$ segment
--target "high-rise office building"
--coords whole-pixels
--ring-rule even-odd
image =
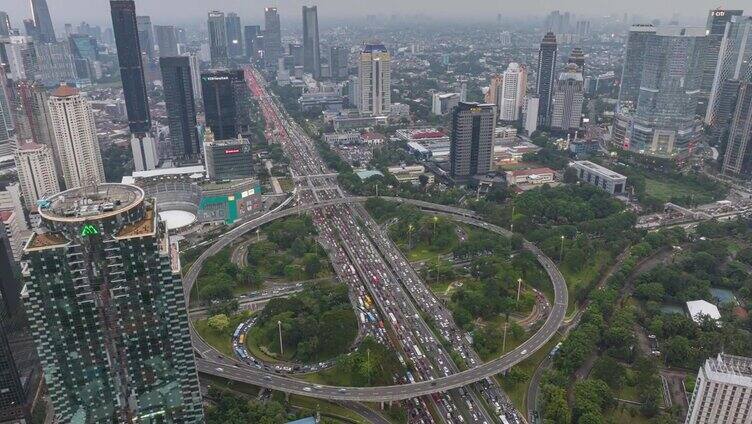
[[[247,131],[248,125],[248,111],[249,92],[244,80],[243,70],[211,70],[202,73],[201,77],[204,111],[206,126],[210,128],[217,140],[233,139]]]
[[[731,22],[732,18],[743,15],[743,10],[724,10],[719,8],[709,11],[706,26],[707,34],[705,40],[704,52],[702,62],[702,73],[700,86],[701,96],[707,98],[712,88],[715,74],[719,59],[719,54],[726,29],[727,23]]]
[[[582,110],[584,99],[584,80],[578,66],[571,62],[557,80],[553,99],[551,121],[550,125],[552,129],[560,131],[575,131],[579,129],[582,115]]]
[[[278,60],[283,54],[283,50],[281,38],[281,31],[280,18],[276,7],[265,7],[265,14],[264,39],[264,64],[267,69],[274,70],[277,68]]]
[[[56,89],[49,98],[49,107],[51,120],[65,184],[67,188],[87,186],[103,183],[105,178],[92,109],[89,103],[79,93],[77,89],[63,85]]]
[[[639,49],[633,49],[635,60],[641,63],[642,68],[638,77],[624,70],[620,100],[621,104],[615,118],[612,134],[613,142],[631,150],[656,155],[670,155],[689,146],[700,135],[700,127],[696,121],[696,113],[702,75],[702,63],[705,51],[705,28],[659,27],[633,28],[627,45],[627,56],[631,55],[629,44],[635,34],[639,34]],[[626,91],[627,87],[631,89],[637,86],[639,93],[635,107]]]
[[[38,79],[47,85],[53,85],[62,82],[74,82],[78,76],[76,71],[75,60],[70,48],[70,42],[65,42],[42,43],[35,43],[35,56],[36,72]]]
[[[321,74],[320,49],[319,40],[319,30],[317,14],[317,6],[302,6],[303,26],[303,61],[304,71],[311,73],[315,79],[320,78]]]
[[[747,423],[752,421],[752,364],[752,358],[736,356],[721,353],[715,358],[707,359],[704,364],[699,370],[686,419],[684,424],[728,424]]]
[[[171,57],[178,56],[179,52],[176,31],[174,26],[167,26],[157,25],[153,27],[156,34],[157,42],[159,50],[159,57]]]
[[[253,174],[251,145],[249,139],[240,137],[224,140],[216,140],[210,130],[206,132],[204,143],[205,161],[205,165],[208,177],[212,180],[223,180],[245,178],[250,178]]]
[[[539,125],[544,126],[550,126],[551,103],[555,80],[555,75],[557,55],[557,41],[554,32],[548,32],[542,40],[539,50],[537,80],[537,94],[539,98]]]
[[[584,53],[580,47],[576,47],[572,49],[568,58],[568,63],[572,63],[578,66],[580,71],[584,76],[585,70],[585,57]]]
[[[290,43],[288,46],[288,53],[292,62],[293,67],[304,67],[304,49],[303,45],[294,43]]]
[[[228,45],[227,36],[226,21],[225,14],[220,11],[210,11],[208,14],[208,24],[209,40],[210,54],[212,67],[227,67],[229,63]]]
[[[258,58],[259,53],[259,47],[257,39],[261,34],[261,29],[259,25],[250,25],[244,27],[244,39],[245,55],[246,59],[250,60]]]
[[[142,48],[139,41],[139,33],[136,16],[135,4],[133,0],[110,0],[112,19],[122,83],[130,130],[132,134],[143,136],[149,132],[151,125],[150,113],[141,54]]]
[[[528,135],[530,135],[537,130],[538,126],[538,108],[539,100],[536,95],[531,95],[526,98],[524,106],[523,115],[524,127]]]
[[[731,122],[733,118],[742,81],[735,79],[727,79],[722,84],[716,95],[717,98],[714,104],[714,109],[715,115],[712,126],[710,128],[712,137],[717,140],[720,144],[724,144],[727,140]]]
[[[21,80],[16,86],[17,98],[29,123],[31,135],[31,137],[35,142],[49,146],[53,146],[54,138],[54,134],[50,117],[48,102],[49,94],[43,85],[37,82],[25,80]]]
[[[237,58],[243,57],[243,42],[241,20],[239,16],[235,13],[231,12],[226,15],[227,48],[228,50],[228,57]]]
[[[43,43],[52,43],[56,41],[54,29],[51,19],[49,9],[46,0],[31,0],[31,5],[33,17],[33,22],[35,29],[35,34],[38,40]]]
[[[721,42],[718,48],[716,66],[714,72],[712,86],[709,96],[707,110],[704,122],[712,128],[715,135],[719,135],[726,129],[722,126],[717,126],[719,102],[727,100],[721,94],[724,83],[728,80],[743,80],[752,78],[752,17],[746,16],[733,16],[730,20],[726,22]],[[721,119],[725,125],[728,117]],[[710,43],[716,42],[712,38]]]
[[[9,36],[11,32],[12,27],[9,16],[6,12],[2,11],[0,11],[0,36]]]
[[[509,64],[502,77],[501,90],[495,102],[499,111],[499,117],[502,121],[511,122],[516,122],[519,118],[525,95],[527,83],[526,67],[513,62]]]
[[[32,142],[28,142],[19,145],[15,153],[14,158],[25,207],[30,210],[37,206],[37,201],[48,197],[59,192],[60,188],[53,154],[52,150],[49,146]]]
[[[191,72],[191,77],[192,85],[194,93],[194,100],[198,102],[198,101],[202,100],[201,81],[201,74],[200,61],[198,55],[195,53],[189,53],[188,55]]]
[[[142,52],[146,54],[149,59],[153,59],[156,57],[154,49],[155,41],[154,32],[150,17],[148,16],[137,16],[136,18],[139,42]]]
[[[358,76],[360,92],[360,112],[366,115],[379,116],[386,115],[390,112],[391,100],[390,78],[391,74],[391,57],[385,46],[381,44],[366,44],[361,52],[359,56],[358,68],[359,72]]]
[[[160,63],[168,121],[172,151],[172,155],[178,162],[195,161],[201,154],[196,121],[196,115],[189,58],[185,56],[178,57],[164,57],[160,59]]]
[[[0,290],[0,422],[9,423],[18,423],[31,422],[31,412],[28,407],[28,398],[21,381],[21,376],[18,369],[15,356],[7,335],[12,331],[8,328],[10,317],[5,304],[5,294]],[[1,278],[14,278],[11,267],[6,272]],[[0,245],[1,254],[7,261],[6,245]]]
[[[94,82],[98,77],[96,63],[99,59],[98,46],[97,40],[92,36],[84,34],[70,34],[68,37],[70,48],[74,60],[76,73],[79,79],[87,79]]]
[[[646,47],[648,40],[652,38],[656,32],[656,28],[652,25],[632,25],[629,32],[626,46],[621,78],[619,97],[619,108],[624,107],[628,107],[635,108],[640,91],[640,82],[642,77],[642,73]]]
[[[452,122],[450,146],[450,159],[451,174],[454,179],[461,182],[466,181],[474,176],[485,174],[492,170],[493,162],[493,137],[498,113],[494,104],[484,104],[460,102],[452,114]]]
[[[722,168],[724,174],[736,177],[743,177],[747,178],[752,176],[752,82],[747,81],[740,84],[735,107],[729,129],[728,140]]]
[[[329,63],[332,78],[341,79],[347,78],[348,74],[349,59],[348,56],[349,51],[345,47],[339,46],[333,46],[330,48]]]
[[[25,248],[28,266],[23,277],[28,294],[26,305],[57,421],[94,423],[109,422],[155,422],[198,424],[203,422],[201,397],[190,338],[184,292],[181,282],[177,245],[168,241],[165,224],[158,216],[155,198],[146,198],[143,189],[125,184],[102,184],[71,189],[51,197],[40,210],[42,230],[32,235]]]

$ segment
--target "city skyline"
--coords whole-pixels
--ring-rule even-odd
[[[277,4],[266,2],[242,2],[238,0],[218,0],[209,5],[201,3],[185,3],[178,0],[169,0],[160,2],[139,2],[139,14],[151,16],[154,24],[163,25],[202,24],[209,9],[232,11],[239,14],[247,24],[263,22],[263,7],[278,7],[283,25],[296,22],[296,27],[301,25],[299,16],[302,6],[318,6],[321,11],[320,20],[323,25],[335,20],[363,20],[368,15],[386,16],[397,15],[417,15],[438,20],[494,22],[498,12],[504,17],[518,17],[538,19],[555,10],[568,11],[582,17],[602,17],[609,14],[620,17],[625,13],[632,15],[642,15],[648,21],[655,18],[670,19],[676,15],[683,24],[704,24],[704,12],[719,7],[726,9],[743,9],[746,4],[745,0],[730,0],[721,5],[709,0],[694,0],[657,3],[646,0],[635,0],[621,7],[610,8],[595,0],[571,0],[565,1],[535,0],[531,2],[490,5],[483,0],[471,0],[462,3],[421,0],[406,2],[395,0],[385,0],[375,3],[358,0],[356,5],[345,0],[326,0],[315,2],[296,0]],[[71,0],[64,3],[60,0],[49,0],[48,5],[56,32],[62,31],[63,23],[76,23],[82,20],[95,24],[107,26],[109,22],[106,18],[107,2],[95,0]],[[15,28],[23,28],[23,19],[33,17],[28,3],[20,1],[3,6]]]

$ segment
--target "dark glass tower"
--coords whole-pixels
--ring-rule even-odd
[[[176,30],[174,26],[159,26],[154,26],[154,32],[156,33],[157,41],[159,48],[159,58],[178,56],[179,52]]]
[[[146,198],[141,188],[122,184],[102,184],[92,187],[71,189],[50,197],[48,207],[40,209],[42,230],[32,235],[24,250],[28,265],[24,274],[24,281],[28,294],[26,304],[37,350],[40,356],[57,423],[175,423],[198,424],[203,422],[201,399],[191,341],[177,249],[167,238],[165,224],[158,216],[154,198]]]
[[[9,321],[10,317],[6,309],[4,294],[0,293],[0,422],[18,422],[15,420],[28,420],[30,416],[27,406],[27,397],[21,382],[19,373],[11,346],[7,336],[11,332]]]
[[[539,97],[539,107],[538,111],[539,119],[539,125],[546,127],[550,125],[550,121],[552,98],[555,78],[555,74],[557,54],[557,43],[555,34],[549,31],[544,37],[540,45],[538,62],[537,83],[537,93]]]
[[[256,58],[259,50],[258,46],[257,37],[261,36],[261,30],[259,25],[244,26],[244,33],[245,55],[246,59],[250,60]]]
[[[454,109],[452,113],[452,129],[450,145],[450,156],[451,176],[460,182],[464,182],[473,176],[486,174],[492,169],[493,153],[493,135],[496,122],[497,110],[495,104],[482,104],[466,102],[460,102]]]
[[[219,11],[210,11],[208,14],[208,21],[207,21],[209,36],[210,51],[211,63],[213,67],[226,67],[228,64],[228,51],[227,34],[225,14]]]
[[[319,78],[321,73],[320,58],[319,31],[317,13],[317,6],[302,6],[303,26],[303,61],[304,71],[309,72],[317,79]]]
[[[731,122],[722,170],[724,174],[736,177],[749,178],[752,174],[752,82],[745,82],[740,84],[736,104]]]
[[[46,43],[52,43],[56,41],[55,33],[51,19],[49,9],[46,0],[31,0],[31,5],[33,16],[33,20],[36,31],[35,35],[37,36],[39,41]]]
[[[281,39],[281,31],[280,18],[276,7],[266,7],[265,12],[264,43],[264,62],[267,69],[276,70],[278,58],[283,54],[283,49]]]
[[[201,154],[196,124],[196,115],[189,59],[186,55],[179,57],[161,57],[160,63],[168,121],[170,132],[171,144],[173,157],[179,162],[195,160]]]
[[[131,133],[138,136],[142,136],[149,132],[151,125],[150,113],[141,55],[141,49],[136,18],[135,4],[133,0],[110,0],[112,19],[121,77],[130,129]]]
[[[702,66],[701,89],[703,95],[707,96],[711,91],[717,64],[719,59],[719,54],[727,23],[731,22],[732,18],[743,14],[743,10],[731,10],[715,9],[709,11],[706,25],[707,33]]]
[[[236,58],[243,56],[243,45],[241,21],[239,16],[235,13],[229,12],[226,17],[227,48],[229,57]]]
[[[243,70],[211,70],[201,74],[202,91],[206,124],[212,131],[216,140],[223,140],[234,138],[248,130],[248,90],[245,84]]]

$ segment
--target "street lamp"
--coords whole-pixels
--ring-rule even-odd
[[[282,337],[281,320],[278,320],[278,324],[279,340],[280,352],[280,356],[284,355],[283,354],[283,346]]]
[[[559,261],[561,262],[563,257],[563,253],[564,241],[565,238],[564,235],[561,235],[561,239],[560,254]]]
[[[518,281],[517,294],[516,301],[519,302],[521,290],[522,278],[518,278],[517,283]]]
[[[409,224],[408,228],[409,236],[409,249],[412,249],[412,244],[411,237],[413,229],[414,228],[412,224]]]
[[[435,241],[436,225],[439,217],[435,216],[433,218],[433,237],[435,243]]]

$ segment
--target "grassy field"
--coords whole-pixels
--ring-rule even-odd
[[[675,179],[669,179],[646,175],[645,182],[645,186],[646,194],[661,200],[663,202],[667,202],[673,197],[678,197],[691,196],[696,204],[711,203],[714,199],[713,193],[695,185]]]
[[[230,356],[234,356],[233,348],[231,343],[232,335],[235,330],[240,323],[250,317],[252,313],[249,311],[245,311],[230,317],[230,323],[224,331],[218,331],[207,324],[209,319],[198,320],[194,323],[197,330],[203,339],[209,344],[221,352]]]
[[[637,407],[630,405],[619,404],[614,409],[605,411],[603,415],[605,422],[639,424],[646,424],[651,422],[649,419],[641,415]]]

